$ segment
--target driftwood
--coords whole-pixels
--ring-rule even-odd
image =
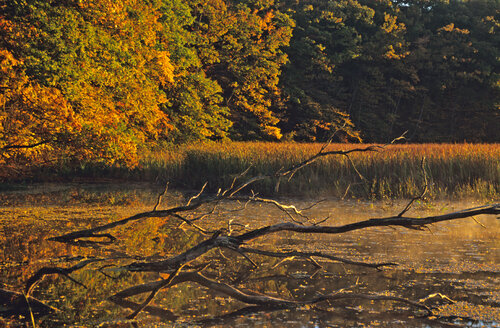
[[[338,234],[373,227],[381,227],[400,226],[404,228],[422,230],[426,225],[444,221],[466,218],[481,214],[500,214],[500,204],[494,204],[438,216],[433,216],[422,218],[407,218],[398,216],[385,218],[376,218],[340,226],[320,226],[316,225],[306,226],[288,222],[267,226],[247,232],[237,236],[220,236],[220,231],[212,237],[184,252],[174,257],[159,261],[153,262],[134,262],[123,268],[130,271],[155,272],[171,272],[177,267],[193,260],[204,254],[214,248],[223,247],[243,252],[253,252],[249,249],[241,248],[243,244],[252,240],[266,235],[283,231],[289,231],[312,234],[318,233],[327,234]],[[392,263],[371,264],[354,261],[350,264],[375,267],[376,268],[389,265],[396,265]],[[310,256],[327,257],[329,256],[321,253],[304,253],[303,256]],[[265,253],[263,250],[260,254],[272,256],[272,252]],[[302,256],[298,252],[294,256]],[[274,256],[281,257],[277,252]],[[339,261],[339,258],[331,258]]]
[[[423,230],[429,225],[445,221],[472,218],[477,215],[500,215],[500,204],[487,205],[442,215],[430,216],[421,218],[406,216],[413,203],[424,196],[427,184],[419,196],[412,199],[398,215],[380,218],[374,218],[353,223],[335,226],[325,225],[327,219],[315,220],[304,214],[305,209],[301,210],[292,205],[282,204],[276,200],[261,198],[254,195],[240,195],[241,191],[257,181],[272,178],[291,178],[297,171],[322,157],[337,155],[348,157],[350,153],[382,150],[385,146],[378,147],[372,146],[344,151],[327,151],[328,142],[318,153],[302,162],[269,175],[251,177],[241,183],[237,182],[245,176],[245,172],[235,178],[230,186],[214,195],[204,195],[205,186],[183,205],[161,210],[157,210],[162,196],[166,191],[159,195],[157,202],[152,211],[140,213],[111,223],[50,238],[53,241],[76,244],[83,241],[88,243],[99,242],[114,243],[116,239],[109,230],[129,223],[147,219],[168,217],[186,224],[207,237],[203,241],[179,254],[158,260],[140,260],[116,267],[111,270],[134,272],[151,272],[169,274],[168,278],[133,286],[109,296],[109,300],[118,305],[133,311],[127,318],[133,318],[142,311],[174,322],[180,317],[167,309],[162,309],[150,304],[159,291],[186,282],[193,282],[203,287],[252,306],[241,310],[243,312],[253,310],[294,308],[324,302],[332,302],[344,299],[362,299],[376,301],[393,301],[407,305],[428,317],[433,315],[432,309],[423,303],[434,295],[419,301],[414,301],[396,296],[365,293],[358,293],[351,290],[340,290],[334,293],[314,296],[306,300],[285,299],[269,295],[246,291],[240,288],[207,276],[201,271],[207,270],[208,264],[202,261],[192,264],[210,251],[216,249],[228,249],[246,258],[255,267],[259,267],[247,254],[254,254],[282,259],[293,258],[302,258],[310,261],[316,266],[321,267],[314,258],[380,270],[398,265],[391,262],[374,263],[345,259],[326,252],[276,249],[269,250],[252,247],[248,244],[259,238],[264,238],[268,235],[288,231],[301,234],[340,234],[358,230],[379,227],[399,227],[417,230]],[[198,225],[204,218],[214,214],[217,207],[223,201],[233,201],[243,203],[257,202],[273,206],[285,213],[289,221],[248,230],[243,227],[236,231],[230,221],[226,228],[210,231]],[[38,281],[48,274],[61,274],[76,282],[69,274],[92,263],[107,259],[89,259],[69,268],[43,268],[27,281],[25,291],[29,294]],[[213,209],[190,220],[184,216],[209,204]],[[148,292],[150,294],[140,305],[126,298]],[[424,163],[422,160],[422,169],[425,175]]]

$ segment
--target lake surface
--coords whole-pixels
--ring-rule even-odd
[[[319,294],[328,294],[344,288],[360,293],[382,293],[418,300],[439,292],[454,300],[453,305],[442,301],[433,303],[435,317],[422,317],[422,312],[395,302],[351,299],[300,307],[292,310],[275,310],[255,308],[192,283],[182,283],[159,293],[151,305],[170,310],[180,317],[175,324],[141,312],[136,320],[141,327],[199,326],[242,327],[441,327],[446,324],[462,324],[472,327],[499,327],[500,320],[500,221],[493,216],[479,216],[474,219],[465,219],[435,224],[424,232],[400,228],[372,228],[336,235],[309,235],[285,232],[269,235],[252,241],[248,246],[274,251],[283,250],[318,251],[352,260],[371,262],[396,262],[399,266],[376,269],[349,265],[315,258],[321,269],[306,259],[279,259],[250,254],[249,258],[259,266],[255,269],[250,262],[232,250],[212,250],[191,264],[208,266],[202,270],[205,276],[237,287],[287,299],[305,300]],[[108,301],[110,295],[133,285],[161,279],[158,273],[129,273],[115,268],[147,257],[160,258],[177,254],[210,237],[204,235],[175,219],[148,219],[123,226],[110,231],[119,240],[114,244],[70,245],[46,240],[62,233],[98,225],[153,209],[159,188],[142,185],[124,185],[44,184],[6,190],[0,193],[0,288],[21,292],[27,280],[39,269],[45,267],[70,267],[89,257],[113,259],[93,263],[70,274],[80,285],[60,275],[45,276],[30,295],[62,311],[46,316],[35,316],[36,325],[40,327],[118,325],[131,312]],[[388,201],[372,202],[327,200],[304,212],[312,221],[330,217],[324,225],[339,225],[371,218],[398,214],[406,203]],[[285,214],[272,205],[254,204],[247,205],[225,202],[210,216],[196,222],[208,231],[226,226],[230,220],[233,229],[250,229],[269,224],[290,221]],[[472,201],[442,201],[416,205],[407,215],[415,216],[442,214],[480,205]],[[181,193],[168,193],[159,208],[182,204],[187,198]],[[282,203],[293,203],[299,208],[306,208],[317,200],[281,199]],[[3,318],[0,322],[15,327],[22,318]],[[212,210],[208,206],[194,213],[193,217]],[[140,303],[147,295],[133,300]]]

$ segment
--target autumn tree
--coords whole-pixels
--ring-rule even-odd
[[[496,0],[453,1],[435,0],[374,1],[362,0],[323,1],[261,0],[126,0],[110,1],[0,0],[1,110],[1,163],[21,167],[27,163],[88,161],[133,166],[137,164],[139,150],[155,146],[158,141],[181,143],[206,139],[279,140],[283,135],[296,140],[323,140],[339,129],[338,139],[384,142],[408,129],[411,141],[498,141],[499,109],[498,34],[500,7]]]
[[[1,90],[0,101],[0,164],[3,168],[0,178],[7,178],[3,175],[15,173],[31,162],[46,162],[54,159],[52,154],[75,153],[79,140],[74,139],[81,129],[81,123],[76,116],[72,107],[66,100],[58,89],[50,87],[45,87],[29,79],[22,67],[22,63],[16,59],[8,50],[0,49],[0,86]]]
[[[8,50],[14,60],[4,61],[5,65],[16,62],[18,74],[26,74],[27,79],[44,90],[50,90],[51,96],[60,98],[59,103],[69,108],[79,126],[78,130],[69,130],[63,127],[46,129],[48,135],[41,135],[30,127],[31,121],[17,122],[23,130],[29,130],[34,139],[23,143],[35,144],[41,141],[51,144],[62,139],[56,136],[61,129],[71,133],[64,141],[72,151],[68,155],[112,163],[119,162],[134,165],[137,161],[138,148],[166,133],[170,128],[169,118],[159,107],[168,100],[161,88],[173,82],[173,69],[166,47],[157,36],[162,27],[159,21],[159,3],[139,1],[64,1],[2,1],[0,15],[3,21],[1,49]],[[33,107],[25,101],[25,112],[34,112]],[[20,111],[7,103],[4,111]],[[3,124],[9,125],[14,116],[8,115]],[[60,107],[55,101],[45,101],[52,107]],[[51,121],[52,126],[65,121],[61,119]]]
[[[178,143],[194,141],[202,139],[210,139],[215,140],[227,138],[231,122],[229,118],[229,110],[223,99],[223,91],[219,83],[207,74],[206,67],[212,60],[218,60],[218,54],[214,54],[215,58],[209,59],[205,51],[206,46],[218,41],[219,35],[211,36],[201,34],[196,11],[197,1],[187,3],[183,1],[164,1],[161,10],[162,15],[161,19],[162,27],[160,38],[166,42],[174,68],[175,82],[164,89],[169,101],[163,104],[162,108],[172,121],[172,130],[167,137],[167,140]],[[207,11],[212,7],[207,6]],[[223,20],[218,21],[222,24]]]
[[[276,9],[273,1],[236,1],[200,0],[191,3],[194,20],[190,27],[194,30],[197,36],[197,48],[205,73],[220,85],[224,99],[224,104],[229,110],[232,123],[231,136],[237,139],[281,139],[281,132],[277,125],[280,119],[280,111],[281,92],[278,85],[282,65],[286,62],[287,57],[282,48],[287,45],[291,36],[293,23],[289,16]]]

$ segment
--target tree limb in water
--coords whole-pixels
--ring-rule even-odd
[[[422,230],[426,226],[434,223],[471,217],[482,214],[500,214],[500,204],[496,204],[486,206],[478,207],[442,215],[419,218],[410,218],[397,216],[384,218],[375,218],[348,224],[337,226],[324,226],[314,225],[306,226],[293,223],[280,223],[263,227],[235,236],[221,236],[217,234],[182,253],[174,257],[159,261],[151,262],[135,262],[123,267],[128,270],[133,271],[170,272],[176,267],[194,259],[204,254],[213,248],[222,247],[237,249],[243,244],[252,240],[271,234],[283,231],[288,231],[311,234],[317,233],[328,234],[337,234],[374,227],[384,227],[399,226],[410,229]]]

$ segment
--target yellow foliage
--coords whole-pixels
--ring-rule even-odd
[[[64,136],[69,133],[74,133],[82,127],[76,119],[71,106],[64,98],[58,88],[44,87],[36,83],[30,82],[24,71],[20,68],[21,61],[15,59],[13,55],[8,50],[0,49],[0,69],[2,73],[0,79],[0,87],[3,91],[0,97],[0,164],[8,164],[12,162],[23,163],[29,162],[46,161],[52,159],[55,147],[59,147],[65,143]]]
[[[453,32],[461,34],[469,34],[470,32],[470,31],[466,29],[462,29],[455,27],[454,23],[451,23],[438,29],[438,31]]]

